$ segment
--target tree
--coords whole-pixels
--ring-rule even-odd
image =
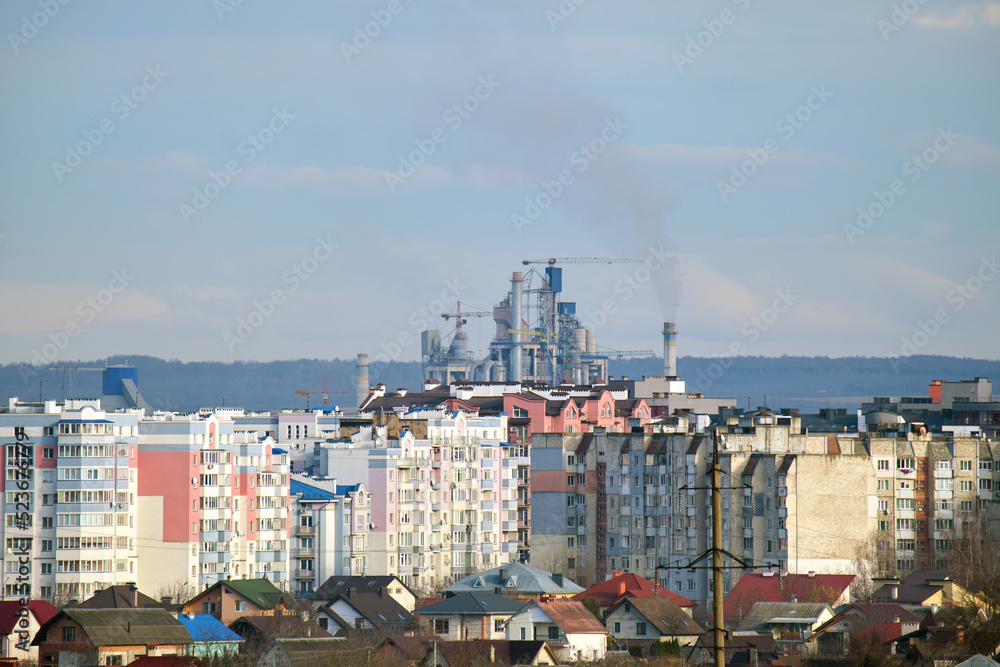
[[[953,606],[943,611],[942,619],[955,624],[962,632],[970,653],[980,653],[991,656],[1000,654],[996,649],[1000,643],[1000,531],[987,510],[977,516],[966,516],[956,519],[956,537],[948,563],[956,581],[971,594],[960,600],[956,599]]]
[[[854,573],[856,577],[851,585],[850,594],[856,600],[866,600],[870,599],[875,590],[873,579],[887,577],[896,574],[895,561],[891,538],[887,533],[872,531],[867,539],[856,547],[854,559]]]
[[[602,621],[601,605],[598,599],[593,597],[587,597],[582,599],[582,604],[600,621]]]

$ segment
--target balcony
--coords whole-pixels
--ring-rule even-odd
[[[314,569],[310,569],[296,568],[294,571],[294,575],[296,579],[314,579],[316,575],[316,571]]]
[[[785,518],[788,516],[788,512],[786,507],[779,507],[778,510],[778,514],[779,518]]]
[[[309,536],[314,535],[316,530],[314,525],[313,527],[312,525],[308,526],[298,525],[296,528],[296,535],[305,536]]]
[[[688,537],[697,537],[697,526],[688,526],[686,531]]]

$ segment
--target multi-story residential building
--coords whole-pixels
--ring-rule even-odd
[[[215,412],[219,414],[226,414],[234,421],[234,429],[237,433],[245,431],[256,433],[259,441],[269,437],[280,447],[288,452],[292,472],[302,472],[308,470],[313,464],[312,458],[314,443],[339,438],[341,412],[334,406],[323,406],[308,410],[288,410],[265,412],[246,412],[242,409],[216,409],[202,412]]]
[[[310,597],[330,576],[366,575],[370,568],[370,547],[371,497],[364,484],[340,485],[333,481],[306,480],[300,477],[291,480],[291,507],[290,518],[292,523],[291,572],[296,597]]]
[[[519,530],[528,531],[526,522],[518,523],[519,511],[527,518],[527,494],[518,492],[526,488],[528,460],[524,448],[505,443],[506,416],[482,417],[460,411],[421,410],[402,414],[403,422],[423,421],[426,425],[427,438],[419,438],[407,427],[391,438],[388,426],[376,426],[373,432],[358,432],[351,441],[327,442],[316,445],[319,477],[334,476],[341,482],[366,484],[371,496],[370,572],[397,575],[410,587],[440,586],[468,573],[517,560]]]
[[[268,576],[275,584],[287,586],[289,579],[289,469],[286,452],[275,447],[269,436],[259,441],[255,432],[235,432],[234,423],[227,414],[212,413],[199,414],[156,413],[140,420],[138,441],[140,541],[139,552],[144,566],[137,579],[141,588],[153,590],[164,584],[186,582],[199,590],[228,578]]]
[[[63,601],[84,598],[105,587],[135,580],[138,571],[137,454],[137,426],[141,409],[112,414],[101,410],[99,399],[27,403],[11,397],[5,412],[0,415],[0,441],[4,446],[4,533],[3,596],[26,597],[22,584],[30,585],[30,596]]]

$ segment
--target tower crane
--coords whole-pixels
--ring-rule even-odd
[[[465,317],[476,317],[491,316],[494,314],[489,311],[466,311],[464,312],[460,310],[461,303],[456,301],[456,311],[453,313],[442,313],[441,315],[446,321],[452,318],[456,318],[456,328],[461,330],[461,326],[466,323]]]
[[[309,410],[309,394],[322,394],[323,398],[322,405],[329,405],[329,393],[354,393],[357,389],[341,389],[339,388],[331,390],[328,386],[328,377],[324,376],[324,389],[321,391],[312,391],[304,389],[299,389],[295,390],[295,393],[304,396],[306,403],[306,410]]]
[[[550,258],[527,260],[522,261],[522,265],[537,264],[545,264],[552,266],[558,263],[604,263],[608,264],[621,263],[638,263],[644,261],[640,259],[619,258],[583,257],[578,257],[576,258]]]

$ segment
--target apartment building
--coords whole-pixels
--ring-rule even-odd
[[[139,410],[112,414],[101,410],[99,399],[33,403],[10,398],[5,413],[0,414],[0,441],[4,446],[4,509],[3,596],[8,597],[37,597],[58,601],[80,600],[108,586],[134,581],[138,570],[137,441]],[[30,595],[20,595],[23,583],[30,586]]]
[[[419,438],[406,426],[395,433],[386,424],[355,434],[351,441],[317,443],[318,474],[321,478],[335,475],[340,482],[365,484],[371,495],[369,572],[396,575],[411,588],[440,587],[469,573],[516,560],[520,551],[519,534],[527,539],[527,522],[517,520],[528,515],[527,477],[528,459],[525,447],[505,444],[506,416],[482,417],[461,411],[417,410],[400,414],[402,423],[422,422],[426,428],[426,438]]]

